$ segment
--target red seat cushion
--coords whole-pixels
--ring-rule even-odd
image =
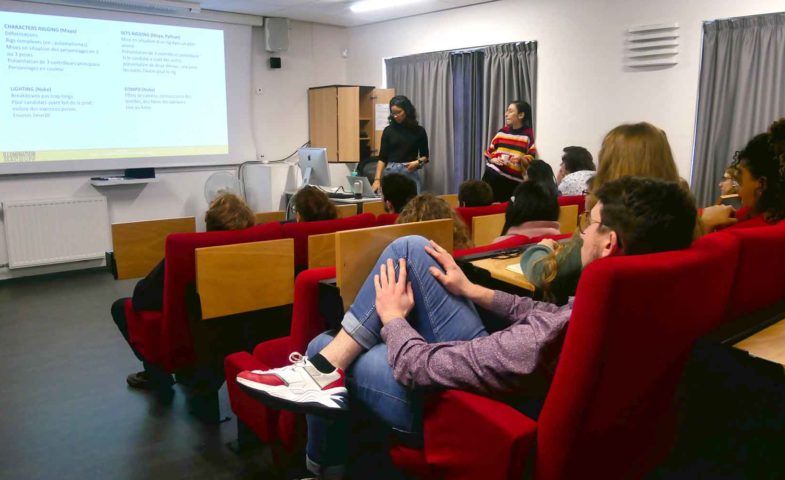
[[[395,213],[383,213],[376,216],[376,226],[384,226],[391,225],[395,223],[397,219],[399,214]]]
[[[577,195],[575,196],[559,196],[557,199],[559,206],[578,205],[578,214],[584,213],[585,209],[585,195]]]
[[[308,265],[308,236],[313,235],[324,234],[333,232],[371,227],[375,225],[376,217],[370,213],[361,214],[333,220],[329,220],[309,222],[296,222],[283,224],[282,229],[282,234],[283,238],[291,238],[294,240],[295,257],[295,265],[300,267]]]
[[[125,301],[125,313],[129,330],[129,343],[131,347],[150,363],[159,363],[160,359],[159,355],[160,349],[159,343],[160,337],[158,333],[161,327],[162,312],[150,311],[140,311],[138,312],[133,309],[132,301],[130,298]],[[131,324],[135,325],[133,329],[129,328]]]

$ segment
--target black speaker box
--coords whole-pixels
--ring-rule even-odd
[[[132,168],[130,169],[125,169],[124,174],[125,178],[141,179],[150,178],[155,178],[155,172],[154,168]]]
[[[269,64],[271,69],[280,69],[282,65],[280,57],[270,57],[269,60]]]

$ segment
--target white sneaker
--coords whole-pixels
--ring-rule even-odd
[[[344,372],[339,368],[330,373],[322,373],[311,364],[307,357],[295,352],[288,356],[293,365],[269,370],[241,371],[235,379],[244,391],[263,403],[272,407],[299,412],[327,415],[345,412],[348,408]]]

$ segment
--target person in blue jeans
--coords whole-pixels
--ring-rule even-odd
[[[372,272],[344,317],[341,330],[333,337],[325,333],[311,341],[305,356],[292,354],[293,365],[266,371],[243,371],[237,377],[239,386],[266,404],[308,413],[307,463],[310,470],[325,478],[341,478],[347,457],[348,431],[345,418],[327,419],[348,409],[348,395],[401,435],[418,438],[422,431],[422,411],[419,396],[423,388],[444,388],[461,389],[487,395],[536,395],[544,393],[555,369],[563,331],[571,314],[573,300],[560,307],[471,284],[449,253],[433,242],[414,236],[395,240],[384,250]],[[691,195],[674,182],[628,177],[604,185],[597,194],[600,201],[579,224],[583,243],[581,257],[583,265],[610,255],[621,254],[621,244],[626,254],[641,254],[689,247],[697,213]],[[490,335],[483,326],[475,304],[509,321],[509,326]]]

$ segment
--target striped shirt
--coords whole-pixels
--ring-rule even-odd
[[[516,129],[505,126],[495,135],[484,155],[488,159],[487,166],[505,177],[519,182],[523,181],[523,175],[527,167],[536,157],[537,153],[532,129],[527,127]],[[491,160],[497,160],[501,165],[494,164]]]

